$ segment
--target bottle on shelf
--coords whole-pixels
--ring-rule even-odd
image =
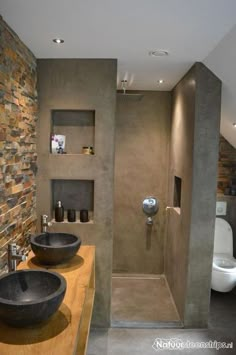
[[[55,208],[55,221],[58,222],[63,222],[64,220],[64,207],[62,205],[61,201],[58,201]]]

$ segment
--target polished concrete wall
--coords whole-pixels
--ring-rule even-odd
[[[174,89],[173,94],[173,105],[170,152],[169,197],[168,203],[170,207],[167,211],[168,220],[166,250],[165,271],[168,282],[181,318],[184,323],[185,327],[203,327],[207,326],[208,317],[213,245],[215,214],[218,150],[220,117],[221,83],[202,63],[196,63]],[[174,175],[182,179],[181,203],[180,208],[173,208],[174,192]]]
[[[37,200],[37,216],[47,213],[52,220],[53,214],[51,180],[94,180],[94,220],[84,224],[77,221],[73,223],[54,223],[50,231],[55,231],[72,233],[80,236],[83,244],[92,244],[96,246],[96,287],[95,304],[93,316],[93,326],[108,327],[110,322],[111,286],[113,226],[113,178],[114,156],[114,132],[115,120],[117,60],[56,59],[38,60],[38,74],[39,104],[40,108],[38,126],[38,154],[39,168],[37,182],[38,189]],[[50,154],[50,140],[52,115],[52,110],[95,110],[95,133],[94,141],[95,155],[71,154]],[[77,149],[72,149],[74,153]]]
[[[135,97],[118,95],[117,100],[115,152],[114,219],[114,233],[113,272],[140,273],[163,273],[164,267],[164,250],[165,228],[168,180],[168,164],[170,132],[171,102],[171,92],[145,92],[137,92],[144,95],[140,101]],[[153,228],[146,226],[146,218],[142,210],[142,202],[145,197],[152,195],[157,197],[161,205],[158,213],[154,218]]]

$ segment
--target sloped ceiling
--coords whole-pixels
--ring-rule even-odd
[[[223,39],[206,58],[203,63],[214,72],[222,81],[222,93],[221,116],[221,133],[228,141],[232,145],[236,148],[236,129],[233,125],[233,123],[236,123],[236,25]]]

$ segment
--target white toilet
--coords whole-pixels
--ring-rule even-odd
[[[233,256],[233,236],[232,229],[228,222],[220,218],[216,218],[214,240],[214,251],[213,258],[212,277],[211,288],[216,291],[223,292],[228,292],[232,290],[236,285],[236,260]]]

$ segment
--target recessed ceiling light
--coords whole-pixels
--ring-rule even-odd
[[[164,82],[164,80],[162,79],[160,79],[156,82],[159,84],[163,84]]]
[[[53,38],[53,42],[57,44],[60,44],[64,43],[64,40],[59,38],[55,38],[54,40]]]
[[[233,123],[233,125],[236,129],[236,123]]]
[[[169,54],[170,53],[166,50],[151,50],[153,51],[149,51],[149,56],[158,57],[168,56]]]

